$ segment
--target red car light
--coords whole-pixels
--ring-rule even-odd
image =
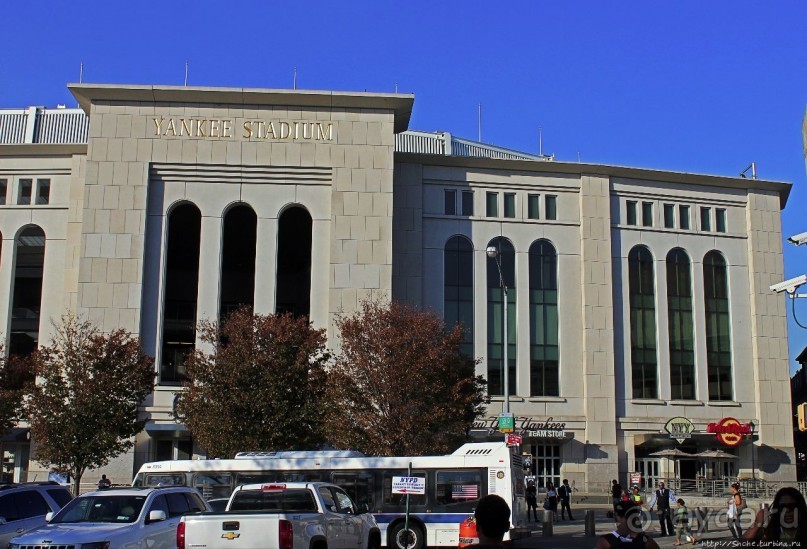
[[[293,545],[293,528],[292,523],[286,520],[279,520],[279,549],[292,549]]]

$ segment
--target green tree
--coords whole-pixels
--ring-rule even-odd
[[[26,384],[34,381],[29,362],[21,357],[13,356],[6,356],[4,345],[0,341],[0,436],[8,432],[23,416],[22,402]]]
[[[27,396],[25,408],[35,446],[33,458],[45,465],[70,474],[74,481],[73,492],[78,494],[81,479],[86,469],[105,466],[110,460],[133,447],[135,435],[144,429],[145,421],[139,418],[139,406],[153,390],[155,373],[152,358],[144,354],[138,338],[121,329],[105,334],[92,324],[72,315],[66,315],[57,326],[52,345],[42,347],[30,356],[37,379]]]
[[[325,346],[325,330],[315,330],[306,318],[295,318],[291,314],[273,315],[252,314],[251,309],[243,308],[232,313],[222,322],[201,322],[198,330],[204,346],[190,355],[185,364],[188,378],[184,391],[179,394],[177,409],[194,437],[213,457],[232,457],[237,451],[254,450],[311,449],[322,444],[322,420],[325,410],[323,400],[327,383],[326,365],[329,359]]]
[[[327,415],[326,426],[331,442],[338,447],[358,449],[369,455],[418,455],[448,453],[464,442],[473,421],[483,413],[487,398],[484,377],[474,375],[477,361],[461,353],[462,332],[458,325],[447,331],[444,321],[432,312],[393,302],[365,301],[359,312],[336,321],[341,333],[342,352],[329,374],[329,399],[336,412]]]

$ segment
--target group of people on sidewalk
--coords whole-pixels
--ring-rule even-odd
[[[792,547],[807,547],[807,504],[803,495],[796,488],[788,487],[780,489],[775,496],[770,508],[758,510],[750,528],[743,532],[742,525],[743,510],[748,509],[746,498],[741,494],[739,482],[731,485],[731,496],[727,501],[726,515],[728,528],[734,542],[746,546],[771,546],[771,542],[783,542]],[[638,487],[633,487],[633,495],[628,495],[614,479],[612,484],[613,514],[616,526],[615,530],[599,539],[596,549],[607,549],[625,546],[653,548],[658,546],[644,531],[643,516],[643,499]],[[650,502],[649,511],[656,509],[662,537],[671,536],[675,525],[676,545],[689,542],[694,544],[698,541],[690,527],[689,521],[690,513],[683,499],[675,496],[661,481]]]
[[[552,512],[553,522],[558,521],[558,503],[561,507],[561,519],[565,520],[567,512],[570,520],[574,520],[570,506],[572,490],[567,479],[563,479],[562,484],[556,489],[551,481],[547,483],[545,497],[543,504],[543,508]],[[531,523],[531,514],[535,521],[539,522],[537,500],[538,493],[535,481],[531,479],[528,482],[526,490],[527,514],[527,520]]]
[[[736,536],[732,546],[789,547],[807,547],[807,504],[803,495],[796,488],[784,487],[777,492],[769,509],[761,509],[757,512],[753,524],[743,533],[739,526],[739,519],[747,505],[738,484],[733,484],[731,497],[727,502],[730,514],[734,509],[736,523],[729,526],[732,536]],[[615,529],[597,540],[596,549],[642,548],[647,549],[658,549],[659,545],[645,532],[642,505],[634,500],[622,501],[620,489],[620,500],[614,502],[613,510]],[[475,517],[479,544],[471,547],[502,547],[504,534],[510,529],[510,510],[506,502],[498,496],[490,494],[480,500],[475,511]],[[688,519],[689,513],[683,500],[674,496],[661,481],[650,503],[650,509],[657,508],[663,536],[670,535],[675,523],[677,539],[676,545],[680,545],[682,534],[689,534],[692,542],[696,541],[689,530]],[[674,515],[671,510],[673,502],[677,506]]]

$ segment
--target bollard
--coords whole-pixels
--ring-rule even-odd
[[[585,526],[585,537],[592,537],[596,536],[595,518],[595,514],[594,510],[585,510],[585,520],[584,518]]]
[[[542,518],[542,535],[545,537],[549,537],[553,536],[553,515],[552,511],[548,510],[544,510]]]

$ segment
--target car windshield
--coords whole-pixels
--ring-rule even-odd
[[[50,523],[77,523],[81,522],[126,523],[131,523],[136,521],[146,500],[146,496],[138,495],[105,495],[100,495],[79,497],[74,499],[59,512]]]

